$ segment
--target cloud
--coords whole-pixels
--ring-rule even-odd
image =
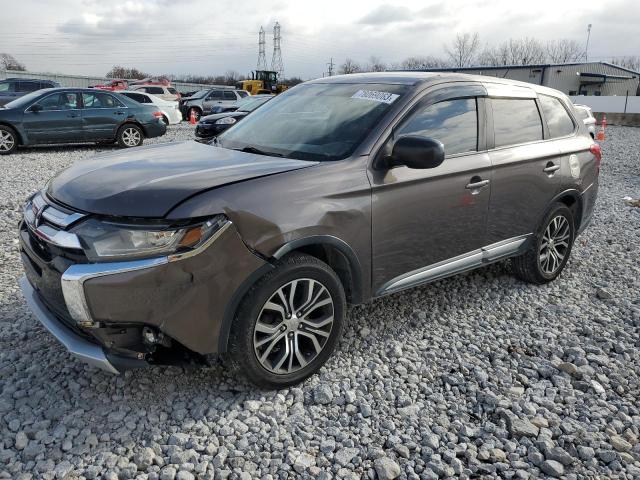
[[[413,13],[408,7],[385,4],[375,8],[359,20],[358,23],[368,25],[384,25],[394,23],[410,21],[414,18]]]

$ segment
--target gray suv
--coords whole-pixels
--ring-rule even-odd
[[[2,106],[29,93],[42,89],[60,87],[60,86],[57,82],[49,80],[14,78],[9,78],[4,80],[0,80],[0,106]]]
[[[183,99],[181,105],[181,111],[184,119],[188,120],[193,113],[196,121],[203,115],[207,115],[211,113],[211,109],[215,106],[228,107],[235,105],[237,101],[248,96],[248,92],[241,90],[216,88],[201,90],[189,97]]]
[[[167,363],[182,355],[202,359],[219,354],[231,368],[263,387],[274,388],[298,383],[319,369],[339,342],[348,304],[358,304],[510,257],[516,277],[538,285],[554,280],[566,266],[575,238],[589,223],[596,200],[601,154],[564,94],[548,88],[494,78],[456,74],[378,73],[329,77],[301,84],[280,95],[218,137],[212,146],[193,142],[156,145],[79,162],[54,177],[45,188],[28,199],[20,227],[20,245],[26,276],[20,283],[34,315],[78,358],[113,373],[148,363]]]

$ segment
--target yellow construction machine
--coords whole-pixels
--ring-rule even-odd
[[[241,81],[236,84],[237,88],[248,92],[253,95],[262,94],[280,94],[288,88],[285,84],[278,84],[277,76],[277,72],[273,71],[260,70],[252,71],[251,79]]]

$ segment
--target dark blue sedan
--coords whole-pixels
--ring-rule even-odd
[[[115,92],[105,92],[92,89],[64,88],[51,88],[33,92],[11,102],[0,108],[0,154],[12,153],[19,146],[27,146],[41,144],[79,143],[117,143],[122,147],[134,147],[142,144],[144,138],[162,136],[166,131],[166,127],[162,120],[162,114],[154,105],[143,105]]]

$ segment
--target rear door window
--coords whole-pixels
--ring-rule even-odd
[[[13,85],[12,82],[0,82],[0,92],[3,92],[14,91]]]
[[[491,101],[493,112],[493,118],[495,137],[495,148],[500,147],[525,143],[542,140],[543,136],[543,132],[541,118],[536,103],[534,99],[513,99],[493,98]]]
[[[149,100],[147,96],[142,94],[136,93],[124,93],[122,94],[130,98],[139,103],[149,103]]]
[[[39,82],[25,81],[19,81],[17,85],[17,91],[20,92],[27,92],[25,93],[36,91],[40,89],[40,85]]]
[[[114,108],[123,107],[123,104],[113,96],[105,93],[83,93],[83,103],[85,108]]]
[[[167,89],[169,93],[174,94],[172,95],[177,95],[178,93],[176,89],[171,87]]]
[[[556,138],[570,135],[574,132],[575,128],[574,122],[559,99],[545,95],[540,95],[539,98],[542,110],[544,114],[547,125],[551,138]]]
[[[443,101],[418,110],[409,119],[398,131],[398,136],[417,135],[431,138],[443,142],[446,156],[477,150],[478,130],[476,98],[463,98]]]
[[[165,93],[164,92],[163,88],[159,87],[146,87],[144,90],[148,93],[156,95],[160,95]]]
[[[223,91],[223,96],[224,100],[233,100],[233,101],[237,100],[237,98],[234,92],[229,91],[225,91],[224,93]]]

